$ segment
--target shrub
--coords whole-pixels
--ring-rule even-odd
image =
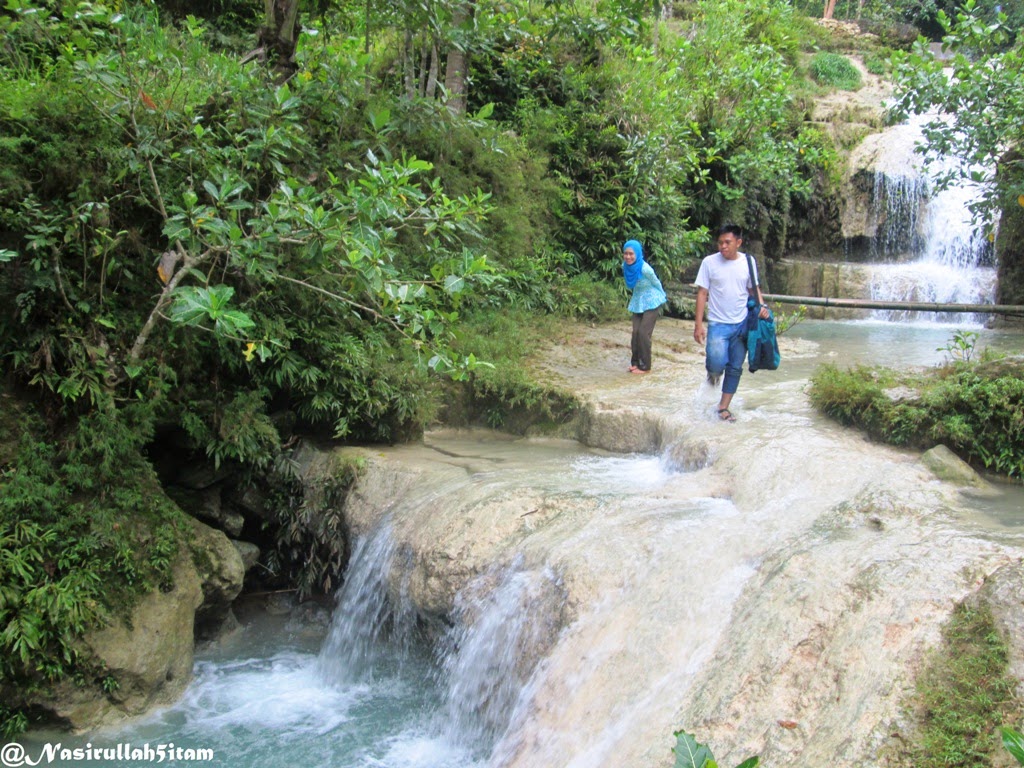
[[[810,65],[810,71],[813,78],[820,84],[844,90],[857,90],[861,85],[861,76],[859,71],[844,55],[828,52],[818,52],[812,59]]]

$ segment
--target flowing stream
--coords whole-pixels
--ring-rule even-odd
[[[301,610],[286,618],[249,611],[242,631],[197,655],[194,680],[181,701],[142,720],[80,736],[33,733],[29,753],[46,742],[74,746],[165,744],[215,750],[212,764],[244,768],[303,766],[406,768],[670,766],[673,729],[684,726],[731,752],[720,756],[733,765],[757,750],[774,765],[855,765],[875,732],[867,713],[894,707],[888,670],[935,636],[925,617],[942,614],[943,590],[969,591],[974,572],[1007,560],[1024,542],[1024,496],[1018,486],[1003,486],[983,500],[952,495],[920,468],[916,454],[875,445],[815,414],[804,394],[806,379],[820,362],[930,365],[941,361],[949,329],[901,324],[804,322],[787,337],[782,370],[745,376],[735,403],[742,421],[724,426],[712,418],[716,397],[695,369],[671,364],[637,382],[599,342],[595,358],[566,360],[599,402],[612,403],[631,420],[657,419],[660,448],[646,453],[610,453],[560,439],[521,439],[482,431],[429,433],[423,443],[370,451],[380,470],[372,470],[352,513],[356,540],[348,572],[331,611]],[[979,345],[1020,353],[1021,336],[984,330]],[[663,321],[656,335],[662,345],[683,344],[690,325]],[[804,741],[774,723],[814,719]],[[93,760],[97,765],[139,765],[135,762]]]

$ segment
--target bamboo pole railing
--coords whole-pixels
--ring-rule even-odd
[[[807,297],[772,294],[764,294],[764,300],[782,304],[792,304],[830,308],[855,309],[871,309],[958,313],[1013,315],[1024,316],[1024,305],[1008,305],[920,302],[870,300],[866,299],[852,299],[821,297]]]

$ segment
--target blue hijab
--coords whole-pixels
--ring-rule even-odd
[[[623,268],[624,276],[627,287],[631,290],[635,287],[641,276],[644,263],[643,250],[641,244],[635,240],[629,240],[624,243],[623,249],[632,248],[636,255],[636,260],[631,266],[623,261]]]

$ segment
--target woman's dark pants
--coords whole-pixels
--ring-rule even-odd
[[[647,372],[651,367],[652,345],[652,336],[654,327],[659,314],[659,308],[639,313],[633,313],[632,324],[631,353],[631,365]]]

